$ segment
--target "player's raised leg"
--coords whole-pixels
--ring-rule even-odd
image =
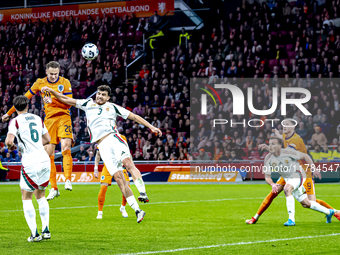
[[[102,219],[103,213],[103,207],[105,202],[106,194],[108,186],[108,183],[103,183],[102,181],[100,188],[100,190],[98,196],[98,213],[96,218],[98,219]],[[112,180],[112,177],[111,178]]]
[[[131,172],[132,177],[137,188],[140,193],[140,195],[138,198],[139,201],[144,203],[149,202],[149,199],[146,193],[146,190],[145,185],[140,172],[136,167],[131,158],[129,157],[127,158],[125,158],[122,162],[126,168],[126,169],[130,174]]]
[[[128,215],[126,211],[125,207],[127,203],[127,201],[123,194],[122,196],[122,203],[120,208],[120,212],[121,212],[123,217],[126,218],[128,217]],[[127,185],[131,188],[130,185],[129,177],[127,172],[124,168],[123,172],[125,179]]]
[[[122,171],[117,171],[113,176],[117,183],[122,193],[126,198],[127,202],[135,212],[136,214],[137,219],[137,223],[140,223],[143,219],[145,215],[145,212],[139,208],[138,202],[136,200],[131,189],[130,188],[127,184],[126,182]]]
[[[50,158],[51,170],[50,176],[50,180],[49,181],[51,185],[51,189],[49,194],[46,199],[48,200],[48,201],[53,199],[56,197],[60,196],[60,193],[57,186],[56,172],[56,168],[54,160],[55,154],[55,144],[49,144],[45,146],[44,145],[45,150],[48,154]],[[46,124],[46,121],[45,122]]]
[[[307,196],[309,201],[314,201],[323,206],[329,209],[333,209],[335,211],[334,216],[335,217],[339,220],[340,220],[340,213],[333,207],[323,200],[317,199],[316,200],[315,189],[313,178],[307,178],[305,182],[304,183],[304,187],[306,191]]]
[[[68,138],[62,138],[61,141],[61,147],[63,158],[63,167],[66,181],[65,184],[65,190],[73,191],[72,190],[71,177],[73,165],[73,161],[71,153],[72,139]],[[71,126],[68,127],[71,128]]]
[[[308,198],[306,194],[301,194],[297,199],[302,205],[303,207],[312,209],[313,210],[323,213],[326,215],[326,223],[331,223],[332,217],[333,216],[335,212],[333,209],[329,209],[317,203],[318,202],[308,200]]]

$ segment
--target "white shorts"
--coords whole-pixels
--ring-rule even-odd
[[[51,165],[49,160],[44,162],[36,163],[36,164],[26,167],[22,166],[20,180],[20,188],[26,191],[32,192],[37,189],[44,190],[45,190],[49,183]]]
[[[122,162],[125,158],[130,157],[132,158],[129,148],[126,142],[121,138],[119,134],[116,134],[112,133],[106,137],[98,146],[99,151],[102,159],[107,168],[112,177],[117,171],[122,171]]]
[[[304,200],[307,196],[306,191],[303,184],[306,180],[306,176],[305,176],[304,172],[296,171],[292,176],[288,178],[284,178],[286,185],[288,184],[292,185],[294,189],[292,193],[292,194],[297,201],[300,202]]]

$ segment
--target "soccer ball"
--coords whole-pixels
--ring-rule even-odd
[[[89,43],[88,43],[84,45],[82,49],[82,56],[87,60],[91,60],[95,59],[98,55],[99,53],[98,49],[95,44]]]

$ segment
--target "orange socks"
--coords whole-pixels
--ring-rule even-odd
[[[126,197],[125,199],[124,195],[122,195],[122,206],[126,206],[127,202]],[[128,185],[129,187],[131,186],[129,185]]]
[[[103,207],[104,205],[106,192],[108,187],[104,185],[101,185],[99,194],[98,195],[98,211],[102,211],[103,209]]]
[[[71,177],[73,165],[73,161],[72,157],[71,152],[70,150],[66,150],[62,152],[63,158],[63,165],[64,173],[66,180],[71,180]]]
[[[56,172],[56,168],[54,160],[55,157],[53,156],[49,156],[50,158],[51,167],[50,178],[51,188],[54,188],[55,190],[59,189],[57,187]]]
[[[334,208],[324,201],[319,199],[316,199],[316,202],[321,205],[329,209],[334,209]]]
[[[269,207],[272,202],[277,196],[279,194],[275,194],[272,192],[270,192],[263,201],[260,207],[257,212],[257,216],[258,214],[259,216]]]

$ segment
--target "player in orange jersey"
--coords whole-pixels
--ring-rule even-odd
[[[63,158],[63,167],[66,179],[65,186],[65,190],[72,190],[71,177],[73,162],[71,154],[71,147],[73,138],[71,116],[70,118],[69,110],[70,106],[66,104],[61,103],[57,98],[49,94],[41,93],[45,103],[44,108],[46,116],[44,123],[51,137],[51,143],[45,146],[45,148],[50,158],[51,164],[51,173],[50,177],[51,189],[49,194],[46,200],[50,200],[61,195],[57,187],[56,174],[56,167],[54,162],[55,148],[58,143],[61,143],[61,147]],[[52,61],[46,64],[46,73],[47,77],[37,80],[25,95],[29,99],[31,98],[39,92],[41,92],[41,88],[46,86],[67,96],[72,98],[72,90],[71,85],[68,79],[59,76],[60,66],[58,62]],[[13,106],[1,119],[6,122],[15,111]]]
[[[103,213],[103,208],[105,200],[105,198],[108,186],[111,186],[112,181],[112,177],[111,175],[104,164],[101,175],[100,180],[101,184],[100,191],[98,195],[98,212],[97,219],[102,219]],[[97,151],[95,159],[94,175],[96,179],[99,176],[98,167],[100,159],[100,153],[97,147],[96,151]],[[127,201],[123,194],[122,196],[122,203],[120,208],[120,212],[121,212],[123,217],[127,219],[128,215],[125,208]],[[130,187],[130,182],[129,178],[128,173],[124,166],[122,166],[123,170],[123,173],[128,186]],[[119,136],[127,142],[127,138],[123,135]]]
[[[283,135],[281,135],[277,129],[272,130],[275,134],[275,135],[283,139],[285,148],[290,148],[301,152],[307,154],[307,150],[302,138],[297,134],[295,132],[295,127],[292,127],[295,123],[290,120],[286,120],[282,123],[286,126],[283,127]],[[319,199],[316,199],[313,175],[309,168],[305,165],[303,165],[307,162],[298,161],[306,173],[306,180],[303,185],[304,185],[307,194],[310,201],[315,201],[326,208],[335,210],[334,216],[340,221],[340,212],[334,209],[334,208],[324,201]],[[252,219],[246,221],[247,224],[254,224],[258,221],[259,217],[263,214],[273,201],[283,189],[285,182],[282,176],[276,183],[271,192],[267,196],[263,201],[256,214]],[[268,145],[264,144],[259,145],[259,149],[269,150]],[[317,175],[320,172],[316,171],[315,174],[320,180],[322,175],[318,176]],[[278,192],[273,192],[274,190]]]

